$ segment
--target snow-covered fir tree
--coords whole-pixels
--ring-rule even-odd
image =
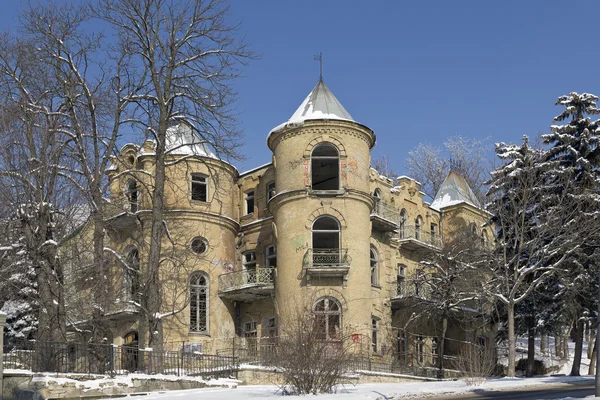
[[[562,124],[555,124],[550,127],[551,133],[543,136],[544,142],[551,147],[544,153],[544,163],[549,172],[546,178],[548,185],[546,202],[553,203],[558,198],[565,198],[560,207],[580,207],[582,211],[576,221],[581,224],[592,223],[600,212],[600,198],[597,194],[600,181],[600,150],[599,146],[600,120],[592,120],[591,116],[600,114],[597,104],[599,97],[587,93],[579,94],[574,92],[558,98],[556,105],[564,106],[564,110],[553,119],[555,123],[566,122]],[[562,286],[561,296],[574,321],[576,348],[571,375],[579,375],[583,338],[584,315],[589,315],[593,308],[593,303],[589,300],[595,297],[598,268],[593,254],[599,243],[600,236],[595,235],[588,238],[577,251],[572,254],[561,274]],[[567,178],[574,183],[567,190],[561,185]]]

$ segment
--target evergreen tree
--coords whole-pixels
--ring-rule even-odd
[[[551,204],[556,203],[556,198],[566,198],[559,207],[577,207],[583,211],[575,221],[579,224],[593,223],[600,208],[600,200],[596,193],[599,186],[600,172],[598,168],[600,164],[600,151],[599,144],[600,120],[591,121],[590,116],[600,114],[596,104],[599,98],[595,95],[586,93],[580,94],[573,92],[568,95],[560,96],[555,104],[566,107],[560,114],[554,118],[554,122],[567,122],[563,124],[555,124],[550,127],[551,133],[543,136],[544,142],[551,146],[544,154],[544,163],[546,167],[547,197],[543,200]],[[570,256],[568,263],[561,276],[563,282],[561,294],[567,303],[566,309],[571,310],[575,328],[574,335],[576,344],[574,361],[571,375],[580,375],[580,365],[582,353],[584,318],[592,309],[596,291],[597,271],[593,254],[598,244],[598,237],[590,237],[579,249]],[[567,179],[573,181],[568,190],[561,184]]]

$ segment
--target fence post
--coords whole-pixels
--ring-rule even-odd
[[[0,400],[3,398],[3,379],[4,359],[3,342],[4,336],[3,331],[4,333],[4,328],[6,321],[6,314],[2,312],[0,312],[0,366]]]

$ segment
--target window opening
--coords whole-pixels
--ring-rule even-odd
[[[326,143],[321,143],[314,148],[311,155],[311,164],[312,190],[339,190],[340,185],[339,178],[339,157],[338,150],[332,144]]]
[[[252,190],[245,193],[245,195],[246,215],[251,214],[254,212],[255,203],[254,200],[254,190]]]
[[[197,237],[192,240],[190,248],[197,254],[203,254],[207,251],[208,245],[206,239],[205,239],[201,237]]]
[[[275,182],[270,182],[267,186],[267,201],[268,201],[275,196],[276,192],[275,186]]]
[[[207,177],[202,175],[196,174],[192,174],[191,181],[191,200],[206,202],[208,197],[207,182]]]
[[[265,264],[267,268],[275,268],[277,265],[277,260],[276,247],[274,246],[268,246],[266,249],[266,262]]]
[[[339,303],[335,298],[327,297],[317,301],[313,307],[313,313],[315,317],[315,323],[316,335],[319,340],[339,340],[341,337],[341,333],[342,311]]]
[[[400,215],[399,232],[401,240],[402,239],[406,238],[406,223],[408,219],[408,214],[406,210],[407,209],[402,209]]]
[[[126,258],[125,258],[127,270],[126,271],[126,275],[127,295],[129,299],[136,300],[139,298],[140,291],[139,268],[139,252],[137,248],[132,248],[127,254]]]
[[[190,331],[197,333],[208,333],[208,291],[209,285],[206,275],[202,273],[194,273],[190,279]]]
[[[313,265],[318,264],[338,265],[342,262],[340,248],[340,228],[337,220],[328,216],[323,216],[316,219],[313,224],[312,231]]]
[[[405,290],[406,268],[407,267],[402,264],[398,264],[397,283],[397,295],[401,295],[405,294]]]
[[[371,280],[371,285],[377,285],[378,283],[378,255],[375,249],[376,248],[371,247],[370,250],[370,258]]]
[[[245,283],[256,283],[256,268],[257,264],[256,259],[256,251],[248,251],[243,254],[243,263],[242,261],[245,277]]]
[[[418,363],[422,364],[424,361],[424,337],[421,335],[417,335],[416,342],[416,350]]]
[[[377,353],[378,349],[378,319],[374,317],[373,316],[371,320],[372,338],[372,342],[371,344],[373,353]]]
[[[128,200],[129,204],[129,210],[134,213],[138,211],[138,207],[139,193],[138,188],[137,181],[132,179],[127,182],[126,189],[126,196]]]
[[[418,216],[415,221],[415,239],[420,240],[421,240],[422,219],[422,217],[420,216]]]

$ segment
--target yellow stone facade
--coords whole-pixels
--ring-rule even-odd
[[[311,307],[319,302],[330,311],[339,305],[340,322],[327,322],[327,340],[351,337],[363,353],[395,359],[399,350],[397,311],[405,307],[399,283],[413,272],[426,253],[437,251],[460,230],[474,227],[482,236],[492,236],[485,228],[489,216],[478,207],[464,203],[436,210],[425,201],[418,182],[408,177],[400,177],[396,184],[370,167],[375,135],[371,129],[352,120],[317,118],[278,127],[268,137],[267,144],[272,153],[272,162],[244,173],[209,154],[180,154],[176,151],[165,160],[168,164],[165,193],[166,219],[169,235],[163,238],[164,265],[160,268],[164,286],[164,314],[164,333],[166,346],[194,343],[201,344],[203,352],[225,354],[246,339],[277,336],[301,304]],[[135,253],[142,280],[150,227],[150,199],[154,166],[154,142],[148,141],[140,146],[131,144],[123,147],[109,172],[111,205],[114,215],[108,219],[107,244],[129,263]],[[137,328],[135,309],[126,305],[134,297],[131,280],[124,269],[116,266],[113,279],[118,295],[112,320],[112,341],[117,345],[131,340]],[[476,333],[463,329],[451,329],[448,335],[458,340],[475,340]],[[375,327],[377,337],[376,344],[371,340]],[[323,175],[315,175],[318,168],[323,168]],[[420,332],[431,337],[432,332]],[[323,184],[314,181],[323,178]]]

